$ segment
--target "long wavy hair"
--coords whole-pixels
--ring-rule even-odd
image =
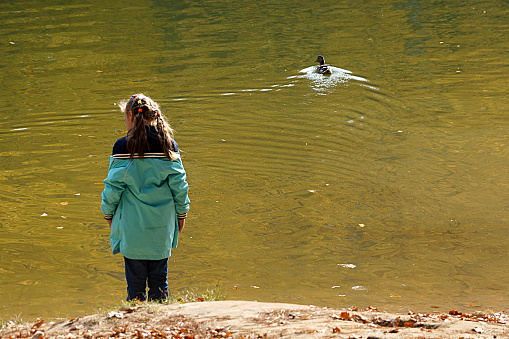
[[[173,130],[160,111],[159,105],[149,97],[140,93],[132,96],[129,100],[120,102],[119,105],[122,112],[126,115],[130,112],[134,115],[133,126],[127,136],[127,149],[130,153],[130,159],[133,159],[136,153],[141,158],[143,158],[149,147],[145,125],[154,125],[158,133],[158,137],[162,150],[168,159],[174,160],[178,157],[176,153],[172,142]]]

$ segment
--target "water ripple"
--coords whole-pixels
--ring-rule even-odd
[[[311,66],[298,71],[304,75],[289,77],[290,78],[305,78],[311,80],[311,87],[316,91],[322,94],[330,93],[338,84],[346,83],[352,80],[363,82],[368,82],[368,80],[364,78],[357,76],[353,75],[351,71],[344,69],[332,66],[330,66],[332,73],[331,75],[324,75],[316,73],[317,66]]]

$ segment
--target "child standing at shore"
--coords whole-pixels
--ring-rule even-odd
[[[127,136],[115,141],[102,197],[101,209],[111,229],[110,241],[113,254],[121,253],[124,257],[128,296],[127,300],[146,300],[146,286],[148,285],[148,300],[166,300],[168,295],[167,267],[171,249],[177,247],[178,236],[184,227],[187,214],[189,209],[188,186],[177,143],[172,138],[173,131],[161,113],[158,104],[144,94],[136,94],[126,101],[120,103],[120,107],[125,116],[125,123],[128,131]]]

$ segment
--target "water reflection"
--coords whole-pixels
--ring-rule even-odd
[[[420,55],[426,52],[427,42],[433,40],[433,37],[428,30],[425,25],[420,21],[425,20],[420,16],[423,16],[422,9],[423,5],[422,1],[416,0],[411,0],[407,2],[409,3],[401,4],[401,7],[406,7],[410,9],[408,16],[408,22],[414,33],[411,37],[409,37],[405,47],[407,51],[406,53],[413,56]]]

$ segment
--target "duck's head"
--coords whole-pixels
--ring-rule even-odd
[[[321,65],[323,65],[325,62],[324,57],[320,55],[319,55],[315,61],[316,62],[317,62]]]

